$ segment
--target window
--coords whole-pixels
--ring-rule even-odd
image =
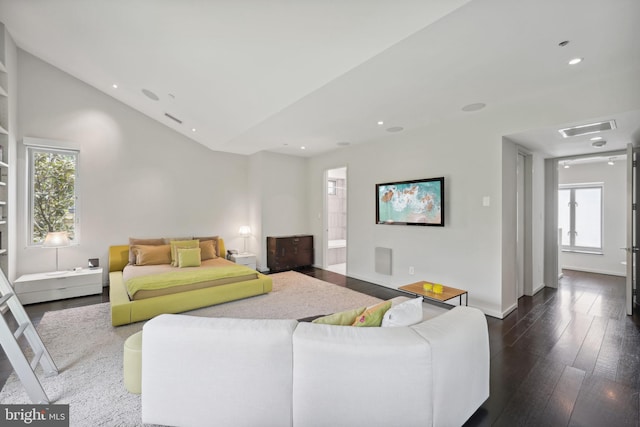
[[[47,233],[51,231],[67,231],[72,243],[78,243],[79,233],[77,207],[77,168],[78,152],[73,150],[55,149],[27,146],[29,198],[29,245],[38,245],[42,243]]]
[[[562,231],[561,245],[564,250],[584,251],[602,253],[602,215],[603,207],[602,203],[603,183],[596,184],[568,185],[560,186],[558,198],[558,210],[559,214],[558,223]]]
[[[327,185],[328,191],[328,195],[337,195],[337,181],[335,180],[328,180]]]

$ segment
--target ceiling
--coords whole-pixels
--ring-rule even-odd
[[[640,70],[639,27],[640,3],[636,0],[527,0],[515,2],[508,0],[352,0],[346,1],[294,0],[135,0],[124,2],[104,0],[0,0],[0,17],[19,47],[213,150],[245,154],[266,150],[308,157],[349,144],[366,143],[389,135],[389,128],[413,129],[466,114],[461,107],[482,101],[490,108],[502,105],[517,105],[535,94],[578,82],[591,82],[623,70]],[[550,156],[569,156],[593,149],[586,140],[560,141],[557,134],[560,123],[552,127],[509,135],[514,141]],[[640,111],[611,112],[619,127],[608,138],[607,149],[623,148],[640,126]],[[586,58],[581,64],[570,66],[566,64],[573,56]],[[181,125],[166,116],[165,112],[181,120]],[[562,40],[571,40],[567,46],[557,46]],[[148,90],[157,101],[142,93]]]

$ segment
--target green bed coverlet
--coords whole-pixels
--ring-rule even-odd
[[[257,272],[245,266],[237,265],[228,266],[207,268],[197,268],[172,272],[168,272],[136,277],[127,280],[126,285],[129,295],[133,295],[140,290],[154,290],[163,289],[175,286],[193,284],[207,281],[244,276]]]

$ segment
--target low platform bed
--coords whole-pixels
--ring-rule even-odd
[[[241,277],[241,280],[230,284],[226,278],[210,284],[206,287],[191,286],[184,287],[188,290],[153,296],[146,296],[141,299],[129,295],[123,274],[125,267],[131,269],[130,261],[130,245],[119,245],[109,247],[109,285],[112,325],[116,326],[128,324],[149,319],[163,313],[177,313],[267,293],[272,290],[272,279],[258,272]],[[203,262],[203,267],[234,265],[221,258]],[[225,254],[224,241],[218,238],[217,245],[217,254]]]

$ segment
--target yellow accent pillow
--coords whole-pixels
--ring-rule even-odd
[[[222,255],[218,252],[219,236],[209,236],[207,237],[194,237],[194,239],[201,241],[199,242],[208,241],[212,241],[215,254],[214,258],[220,257],[225,255],[223,253]]]
[[[382,320],[386,312],[391,308],[392,302],[390,301],[385,301],[378,304],[368,308],[360,315],[358,315],[352,325],[352,326],[363,327],[377,327],[381,326]]]
[[[214,259],[217,258],[216,251],[214,245],[214,241],[212,240],[207,240],[205,241],[200,241],[199,246],[201,250],[201,259],[202,261],[210,259]]]
[[[178,265],[177,248],[199,248],[199,240],[175,240],[170,242],[171,250],[171,265],[177,267]]]
[[[354,323],[355,319],[363,313],[366,309],[366,307],[359,308],[336,313],[318,318],[312,321],[312,323],[326,324],[335,325],[350,326]]]
[[[131,249],[135,255],[135,265],[151,265],[170,264],[171,260],[170,245],[133,245]]]
[[[201,248],[177,248],[178,268],[193,267],[199,267],[201,264]]]
[[[164,245],[165,243],[164,239],[160,238],[147,238],[143,239],[137,238],[131,238],[130,236],[129,241],[130,248],[129,253],[129,263],[133,265],[136,264],[136,256],[132,249],[132,245]]]

